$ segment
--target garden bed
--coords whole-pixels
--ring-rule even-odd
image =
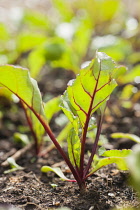
[[[129,206],[139,206],[136,196],[132,188],[128,186],[129,178],[129,173],[117,169],[115,165],[109,165],[100,170],[89,178],[87,182],[87,191],[84,195],[80,195],[78,187],[76,183],[70,183],[65,181],[61,181],[54,173],[50,172],[46,174],[41,173],[40,168],[44,165],[57,166],[61,167],[64,173],[71,178],[71,174],[68,168],[56,149],[54,149],[48,153],[43,157],[37,157],[36,159],[33,148],[32,151],[28,151],[16,162],[25,169],[7,174],[2,173],[8,168],[1,167],[0,170],[1,177],[0,178],[0,204],[17,207],[20,209],[54,209],[65,206],[73,210],[93,210],[104,210],[122,206],[126,207]],[[109,141],[105,147],[117,149],[130,148],[133,146],[134,142],[127,139],[119,140],[114,140],[110,138],[110,134],[117,131],[124,132],[129,132],[129,130],[135,130],[136,135],[140,135],[139,130],[137,126],[140,122],[140,118],[136,117],[133,109],[129,111],[120,109],[122,114],[120,118],[115,116],[114,112],[111,116],[106,116],[104,122],[102,132],[104,134],[108,137]],[[10,112],[7,112],[3,119],[1,134],[2,138],[0,140],[0,162],[3,162],[10,156],[22,147],[18,144],[13,142],[11,137],[15,131],[17,125],[22,124],[26,124],[22,111],[20,110],[17,115]],[[64,80],[61,73],[59,77],[54,70],[52,78],[57,76],[57,78],[62,79],[64,87],[60,90],[60,94],[64,90],[68,79]],[[46,78],[46,83],[51,80],[49,75],[43,77],[43,83],[40,81],[40,86],[45,93],[44,79]],[[11,122],[14,121],[14,128],[10,130],[6,130],[7,120]],[[57,132],[59,128],[55,126],[52,121],[53,129]],[[112,96],[110,103],[115,104],[114,97]],[[50,93],[56,95],[53,88],[51,92],[51,84],[50,87]],[[70,78],[73,76],[68,73],[65,78]],[[91,146],[87,144],[87,151]],[[10,107],[6,108],[10,110]]]

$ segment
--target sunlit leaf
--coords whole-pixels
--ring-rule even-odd
[[[32,49],[37,46],[41,44],[46,41],[46,39],[45,35],[38,33],[39,34],[35,33],[36,34],[30,33],[22,33],[18,36],[17,43],[17,48],[19,52],[25,52]]]
[[[105,151],[102,155],[102,156],[111,157],[126,157],[132,153],[132,150],[128,149],[125,149],[121,150],[111,150]]]
[[[41,115],[45,117],[42,99],[41,100],[41,95],[37,85],[36,81],[30,77],[29,72],[27,69],[24,69],[20,67],[16,67],[11,65],[3,65],[5,66],[0,66],[0,86],[4,87],[11,91],[13,93],[34,112],[36,112],[36,114],[40,116]]]
[[[29,55],[27,59],[28,59],[28,64],[30,69],[31,75],[33,78],[37,78],[37,77],[42,69],[42,68],[46,62],[45,56],[44,55],[44,51],[43,49],[39,47],[39,48],[36,49],[32,51]]]
[[[127,162],[130,172],[132,179],[132,183],[134,187],[137,191],[139,194],[140,197],[140,183],[139,185],[140,181],[140,145],[138,144],[136,144],[133,148],[133,153],[127,158]]]
[[[71,46],[68,45],[67,48],[63,54],[61,58],[62,59],[52,61],[51,64],[52,67],[61,67],[67,70],[71,70],[75,73],[78,73],[79,71],[79,58],[75,51],[73,50]]]
[[[39,30],[44,29],[46,29],[44,30],[48,29],[48,26],[50,26],[49,23],[47,16],[46,16],[40,12],[28,10],[27,9],[24,13],[23,20],[22,20],[24,24],[25,24],[33,28],[33,27],[36,28],[34,27],[41,29]]]
[[[49,41],[45,43],[43,47],[44,51],[44,55],[47,61],[52,61],[61,59],[66,49],[66,44],[64,40],[65,39],[58,38],[60,37],[56,37],[52,39],[47,40]]]
[[[133,90],[134,86],[130,84],[129,84],[125,86],[122,91],[120,97],[121,100],[129,100],[133,94]]]
[[[115,138],[126,138],[136,142],[136,143],[140,143],[140,137],[138,137],[138,136],[134,134],[124,133],[114,133],[110,135],[112,136],[110,137]]]
[[[4,174],[10,173],[18,170],[23,170],[24,168],[18,165],[12,157],[9,157],[7,160],[11,168],[12,169],[7,169],[9,170],[4,171]]]
[[[78,21],[78,19],[76,23],[77,27],[75,30],[74,37],[73,36],[72,46],[77,55],[78,55],[79,59],[79,64],[81,63],[81,59],[85,56],[90,43],[92,37],[92,33],[93,27],[91,19],[90,20],[89,14],[86,14],[85,16]],[[84,30],[84,34],[83,32]],[[81,44],[82,42],[82,46]]]
[[[95,60],[90,63],[88,67],[80,71],[75,80],[71,80],[68,84],[68,88],[67,89],[62,97],[61,107],[65,114],[68,118],[72,124],[73,128],[70,132],[68,136],[68,150],[69,156],[71,160],[74,165],[79,167],[79,161],[81,161],[80,156],[80,148],[82,136],[84,132],[84,129],[87,130],[91,127],[96,127],[96,123],[92,119],[92,114],[100,108],[100,114],[103,116],[106,105],[106,103],[109,98],[111,93],[116,86],[117,85],[115,79],[117,68],[115,64],[110,57],[103,53],[97,51]],[[88,121],[88,126],[87,124]]]
[[[126,162],[126,157],[128,157],[131,153],[132,155],[132,150],[122,149],[124,150],[111,150],[105,151],[102,155],[102,156],[106,156],[106,158],[99,159],[98,163],[95,166],[91,171],[90,174],[94,173],[95,172],[101,168],[105,166],[113,163],[117,164],[118,168],[121,170],[128,170],[128,168]]]
[[[34,133],[34,137],[38,139],[35,140],[38,142],[38,146],[40,144],[42,140],[42,136],[44,133],[44,129],[40,122],[38,121],[37,116],[38,116],[46,120],[45,114],[44,111],[44,105],[42,101],[41,95],[36,82],[33,78],[30,77],[28,69],[24,69],[20,67],[17,67],[9,65],[4,65],[6,66],[0,66],[0,86],[7,88],[9,90],[17,96],[21,101],[27,117],[30,127]]]
[[[69,157],[73,165],[78,166],[79,166],[80,162],[80,153],[81,147],[80,140],[74,129],[72,128],[69,133],[68,138],[67,136],[68,148]]]
[[[90,63],[90,65],[86,68],[81,70],[80,73],[75,80],[71,81],[72,82],[68,84],[68,86],[67,90],[62,98],[62,103],[61,105],[63,110],[69,119],[71,121],[72,121],[78,117],[83,128],[87,117],[90,113],[90,116],[104,103],[108,100],[111,93],[116,86],[116,82],[112,78],[113,74],[115,74],[116,67],[114,63],[111,59],[110,57],[103,53],[97,53],[96,55],[96,59]]]
[[[26,134],[22,134],[17,132],[14,133],[14,138],[15,142],[22,143],[24,146],[30,143],[28,136]]]
[[[60,16],[62,16],[63,20],[66,21],[70,21],[74,14],[74,11],[73,11],[71,6],[70,5],[71,2],[70,1],[56,0],[52,0],[52,2],[54,6],[59,12]]]
[[[117,36],[110,35],[107,35],[103,36],[98,36],[93,39],[92,46],[91,48],[94,50],[98,49],[98,50],[103,52],[107,54],[113,58],[114,60],[118,61],[122,61],[128,56],[132,53],[132,47],[130,42]]]
[[[41,168],[41,172],[46,173],[50,171],[54,172],[56,174],[63,180],[69,181],[69,179],[65,176],[60,168],[56,167],[52,168],[54,167],[44,166]]]
[[[134,82],[135,80],[136,83],[140,83],[140,65],[136,65],[135,67],[130,70],[129,69],[123,77],[119,77],[118,81],[120,82],[118,83],[124,84],[125,83]]]
[[[26,112],[26,114],[30,119],[32,124],[32,128],[36,136],[38,143],[39,145],[42,142],[44,134],[45,134],[45,131],[42,125],[36,116],[28,109],[27,108],[25,105],[23,105]],[[44,108],[45,115],[47,118],[47,122],[49,123],[54,114],[58,112],[60,109],[59,105],[60,99],[60,97],[56,97],[43,104],[44,105],[43,109]]]
[[[0,24],[0,42],[6,40],[8,40],[9,36],[8,29],[7,31],[6,25],[5,25],[1,23]]]

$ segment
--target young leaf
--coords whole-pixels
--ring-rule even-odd
[[[88,176],[92,174],[101,168],[107,165],[114,163],[116,163],[119,169],[122,170],[128,170],[127,164],[126,163],[126,159],[125,161],[126,157],[128,157],[132,152],[132,150],[129,150],[126,149],[122,150],[112,150],[106,151],[101,155],[103,156],[107,156],[106,158],[100,159],[95,167],[93,168]]]
[[[44,112],[43,105],[40,92],[37,85],[36,81],[30,77],[29,72],[27,69],[24,69],[20,67],[15,67],[11,65],[3,65],[5,66],[0,66],[0,86],[2,86],[8,89],[13,93],[24,103],[32,110],[35,111],[40,117],[40,115],[45,116]]]
[[[105,146],[104,148],[103,146],[99,148],[98,151],[99,156],[103,156],[101,155],[106,151]]]
[[[60,106],[59,108],[60,101],[60,97],[56,97],[52,99],[45,103],[44,106],[45,114],[47,118],[47,119],[49,123],[51,119],[54,114],[61,110]]]
[[[140,197],[140,145],[138,144],[136,144],[133,148],[133,152],[129,157],[128,155],[127,162],[130,172],[132,179],[132,183],[135,189],[139,194]]]
[[[30,143],[28,136],[26,134],[22,134],[18,132],[15,132],[14,134],[14,138],[15,142],[19,142],[23,144],[24,145],[26,145]]]
[[[87,68],[81,70],[80,73],[75,80],[68,84],[69,85],[66,92],[65,93],[62,98],[62,101],[61,106],[63,110],[69,119],[71,121],[78,117],[79,120],[82,127],[84,127],[86,120],[91,117],[91,116],[101,105],[107,101],[111,93],[116,86],[116,82],[112,78],[112,77],[115,73],[116,68],[114,63],[110,57],[103,53],[97,51],[95,60],[93,60]]]
[[[111,157],[126,157],[132,153],[132,150],[128,149],[125,149],[121,150],[111,150],[105,151],[102,155],[102,156]]]
[[[10,65],[6,65],[4,66],[0,66],[0,86],[4,87],[8,89],[13,93],[34,113],[45,129],[47,133],[64,159],[71,170],[74,176],[77,180],[80,180],[80,178],[76,172],[73,166],[58,142],[57,141],[52,131],[49,126],[44,113],[43,105],[40,92],[37,85],[36,81],[30,77],[28,69],[24,69],[20,67],[15,67]]]
[[[43,137],[45,133],[45,130],[42,125],[38,119],[28,107],[24,104],[22,104],[26,115],[27,120],[30,126],[30,130],[31,129],[36,142],[38,146],[41,144]],[[44,109],[45,115],[47,118],[48,123],[49,123],[53,115],[59,111],[60,109],[61,108],[57,105],[59,105],[60,97],[56,97],[43,104],[44,105]]]
[[[138,136],[134,134],[124,133],[114,133],[110,135],[112,136],[110,137],[115,138],[127,138],[136,142],[136,143],[140,143],[140,137],[138,137]]]
[[[90,124],[89,123],[93,113],[100,108],[100,114],[101,116],[99,121],[98,130],[90,159],[87,167],[85,171],[85,175],[87,173],[91,164],[94,155],[96,151],[97,145],[99,139],[99,135],[101,131],[101,127],[102,123],[107,100],[108,100],[110,95],[113,90],[117,85],[114,79],[116,74],[117,68],[111,58],[104,53],[100,52],[96,52],[96,58],[87,67],[81,70],[79,75],[73,80],[68,83],[68,87],[63,96],[62,97],[61,107],[64,112],[72,124],[76,135],[78,136],[80,131],[81,133],[81,154],[79,154],[80,158],[80,171],[83,171],[84,163],[84,157],[85,143],[87,135],[88,128]],[[81,131],[79,130],[80,127]]]
[[[94,169],[92,169],[88,176],[89,176],[94,173],[101,168],[107,165],[114,163],[116,163],[119,169],[122,170],[128,170],[128,168],[126,164],[126,160],[125,162],[124,158],[120,157],[110,157],[106,158],[100,159],[96,166],[95,165]]]
[[[11,168],[11,169],[4,171],[4,174],[10,173],[15,171],[18,170],[23,170],[24,168],[18,165],[12,157],[9,157],[7,160]]]
[[[61,179],[67,181],[71,181],[66,177],[65,176],[59,167],[57,167],[53,168],[48,166],[44,166],[41,168],[41,172],[46,173],[50,171],[51,171],[58,175]]]
[[[67,140],[68,144],[68,151],[70,160],[72,163],[74,165],[79,167],[80,161],[80,153],[81,147],[80,140],[74,129],[72,128],[69,133]]]
[[[7,88],[9,90],[17,96],[20,100],[22,105],[32,133],[34,137],[36,146],[36,150],[37,154],[39,151],[39,147],[42,141],[42,135],[39,134],[44,134],[44,129],[40,122],[39,122],[37,118],[39,118],[43,121],[45,122],[46,120],[43,104],[40,92],[38,88],[37,82],[32,78],[30,77],[29,72],[28,70],[20,67],[16,67],[11,65],[3,65],[5,66],[0,66],[0,86]],[[50,129],[46,121],[46,123],[47,129]]]

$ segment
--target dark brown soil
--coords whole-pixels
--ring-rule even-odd
[[[129,173],[120,172],[112,165],[101,170],[88,179],[87,184],[87,191],[84,195],[80,195],[78,187],[75,183],[70,183],[62,181],[55,175],[53,173],[43,174],[40,171],[40,167],[45,164],[52,164],[56,163],[56,158],[59,164],[67,174],[69,177],[70,175],[69,171],[55,149],[50,154],[48,158],[39,158],[33,162],[33,157],[30,152],[28,153],[17,163],[24,167],[24,170],[18,171],[5,175],[3,173],[3,168],[1,168],[0,187],[0,204],[9,204],[15,207],[19,207],[21,209],[54,209],[59,207],[64,206],[68,207],[74,210],[87,210],[91,209],[98,210],[102,210],[111,209],[112,207],[125,206],[131,205],[134,206],[138,206],[138,203],[135,198],[136,197],[132,189],[133,188],[128,187],[126,181]],[[1,146],[5,146],[4,141],[1,141]],[[57,186],[53,188],[50,184],[56,184]],[[11,146],[9,142],[10,149],[12,145]]]
[[[29,152],[21,158],[17,162],[20,166],[24,167],[24,170],[18,171],[8,174],[3,173],[7,168],[0,167],[0,205],[6,205],[11,206],[15,209],[17,207],[24,210],[39,209],[55,209],[63,206],[68,207],[73,210],[103,210],[112,209],[113,207],[126,206],[134,206],[140,209],[136,196],[131,187],[128,187],[129,176],[127,172],[118,171],[115,166],[116,165],[111,165],[102,169],[95,174],[87,180],[87,191],[84,195],[80,195],[78,187],[75,183],[70,183],[62,181],[53,173],[43,174],[39,171],[42,165],[52,165],[56,164],[61,167],[64,173],[69,177],[71,176],[69,169],[67,167],[56,150],[54,148],[46,157],[40,158],[34,158],[34,152]],[[14,152],[19,149],[19,145],[13,143],[12,138],[0,138],[0,161],[1,163],[9,156]],[[128,146],[132,146],[133,142],[125,141],[124,142],[120,141],[114,141],[114,148],[119,147],[123,148]],[[106,122],[104,125],[103,133],[111,131],[110,122]],[[122,122],[121,131],[126,128],[126,124]],[[51,184],[56,184],[56,187],[52,187]],[[115,126],[113,121],[112,128]],[[118,122],[117,118],[115,121]]]

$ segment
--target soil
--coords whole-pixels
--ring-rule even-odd
[[[42,165],[51,165],[57,163],[63,170],[68,177],[70,176],[70,172],[56,150],[54,149],[47,158],[37,158],[33,163],[33,154],[29,153],[18,161],[18,164],[24,168],[24,170],[18,171],[13,172],[9,174],[3,174],[4,168],[1,168],[0,173],[1,173],[0,182],[0,203],[3,207],[7,205],[11,207],[26,210],[37,209],[35,210],[43,209],[41,210],[49,209],[49,210],[58,208],[63,206],[68,207],[73,210],[103,210],[112,209],[113,207],[128,206],[134,206],[138,208],[139,203],[138,202],[132,188],[128,186],[127,182],[128,178],[128,173],[117,170],[114,165],[111,165],[102,169],[88,179],[87,184],[87,191],[84,195],[80,195],[78,187],[75,183],[70,183],[62,181],[53,173],[43,174],[39,171]],[[11,142],[6,143],[10,148],[13,146]],[[1,141],[1,146],[5,147],[5,141]],[[51,184],[55,184],[56,186],[52,188]],[[5,148],[6,150],[9,148]]]
[[[62,181],[52,172],[45,174],[41,173],[40,169],[42,165],[59,166],[68,177],[71,177],[71,173],[60,156],[56,149],[54,149],[43,157],[36,157],[33,150],[29,151],[20,158],[17,163],[24,168],[21,170],[6,174],[4,172],[7,168],[1,166],[0,171],[0,202],[2,210],[11,209],[31,210],[32,209],[37,210],[56,209],[62,207],[67,207],[73,210],[108,210],[116,207],[116,208],[132,206],[140,209],[136,194],[132,188],[128,184],[130,180],[128,172],[119,171],[113,164],[103,168],[90,177],[87,181],[87,190],[85,194],[81,195],[76,183],[70,183]],[[115,140],[110,138],[110,134],[117,131],[122,132],[132,132],[140,136],[140,131],[138,127],[140,123],[140,118],[137,111],[133,109],[128,110],[120,108],[119,115],[116,109],[110,108],[111,112],[105,116],[105,120],[103,126],[102,133],[108,137],[109,141],[105,146],[107,148],[130,148],[133,146],[134,142],[127,140],[129,139]],[[10,108],[14,105],[3,99],[3,106],[0,108],[5,112],[1,120],[0,131],[0,164],[2,163],[10,156],[21,148],[20,144],[14,142],[12,136],[19,127],[19,125],[25,126],[26,122],[20,107],[18,112],[13,113]],[[70,72],[66,72],[55,70],[43,74],[42,80],[38,83],[42,92],[46,92],[47,87],[49,87],[49,94],[54,96],[63,92],[69,79],[73,78],[73,74]],[[109,107],[115,107],[116,102],[116,98],[112,96]],[[53,81],[55,77],[61,86],[53,88]],[[53,129],[57,132],[60,128],[52,122]],[[89,151],[91,146],[89,142],[86,146]],[[11,110],[8,113],[7,110]]]

